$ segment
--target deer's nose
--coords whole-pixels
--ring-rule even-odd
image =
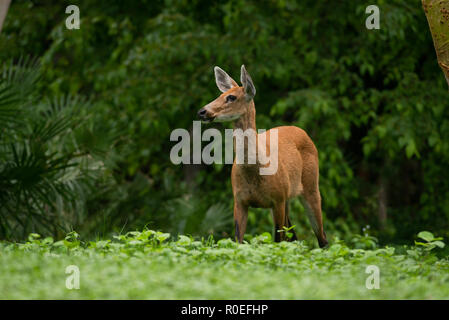
[[[205,108],[201,108],[198,112],[198,116],[200,117],[204,117],[206,114],[206,110]]]

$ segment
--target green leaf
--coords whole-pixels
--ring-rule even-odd
[[[435,242],[431,242],[440,248],[444,248],[445,247],[445,243],[441,241],[433,241]]]
[[[432,241],[433,239],[434,241],[434,235],[430,232],[426,231],[422,231],[418,234],[418,238],[420,238],[428,242]]]
[[[409,140],[409,141],[406,148],[406,154],[408,158],[411,158],[414,154],[418,154],[417,153],[416,145],[414,140]]]
[[[179,239],[176,243],[176,244],[184,246],[189,245],[191,244],[192,240],[188,237],[184,235],[178,235]]]
[[[28,239],[30,242],[31,242],[41,237],[39,234],[35,233],[30,233]]]
[[[159,242],[163,242],[164,241],[170,237],[170,234],[168,233],[157,232],[156,237]]]

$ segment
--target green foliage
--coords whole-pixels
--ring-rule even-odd
[[[17,1],[12,3],[0,37],[0,60],[18,62],[20,56],[31,54],[42,58],[41,78],[35,81],[39,93],[49,98],[87,96],[91,107],[76,107],[71,97],[63,105],[64,112],[48,120],[49,132],[36,130],[44,136],[58,133],[48,150],[46,163],[58,167],[75,164],[63,156],[66,148],[74,148],[65,129],[81,122],[75,119],[89,118],[88,128],[76,134],[87,150],[101,160],[102,174],[88,181],[96,186],[89,192],[72,191],[76,205],[86,210],[65,210],[66,229],[70,226],[94,237],[147,226],[176,234],[214,235],[218,238],[232,236],[232,199],[229,165],[174,166],[170,161],[170,132],[176,128],[190,129],[197,110],[219,94],[213,79],[213,66],[219,65],[237,80],[241,63],[246,65],[257,88],[255,100],[258,128],[269,128],[280,125],[297,125],[306,130],[318,147],[320,162],[320,186],[326,232],[368,249],[378,245],[372,237],[351,237],[367,224],[372,226],[372,235],[382,243],[389,241],[402,243],[423,229],[447,236],[449,228],[449,184],[447,165],[449,161],[449,136],[447,86],[437,64],[432,41],[420,1],[377,1],[381,14],[381,30],[365,29],[365,4],[347,0],[330,4],[325,1],[250,1],[236,0],[220,1],[108,1],[104,3],[88,0],[80,2],[81,30],[65,29],[65,7],[70,1]],[[249,216],[248,231],[254,235],[273,230],[268,210],[252,209]],[[292,202],[292,213],[299,239],[310,241],[313,237],[300,204]],[[0,106],[0,119],[23,121],[11,113],[11,105]],[[1,84],[0,99],[6,102],[14,97],[6,82]],[[23,156],[32,161],[29,151],[20,143],[14,147],[18,161]],[[53,206],[46,209],[46,216],[63,212]],[[83,163],[80,158],[74,167],[65,167],[64,172],[73,171]],[[24,211],[12,208],[7,211],[18,217]],[[51,171],[50,182],[60,178],[57,171]],[[388,214],[385,221],[381,216],[381,210],[385,205]],[[8,194],[4,198],[20,200],[23,208],[23,199]],[[24,136],[25,126],[13,132]],[[40,116],[35,120],[43,125],[48,122]],[[4,146],[11,149],[8,158],[14,159],[12,146]],[[50,103],[42,103],[42,110],[48,110]],[[22,167],[34,162],[16,162]],[[229,125],[216,125],[221,131]],[[49,192],[53,186],[42,184]],[[9,126],[15,122],[3,120]],[[29,86],[24,81],[22,90]],[[3,232],[2,237],[13,234]]]
[[[289,239],[291,239],[295,233],[291,232],[296,226],[297,225],[291,225],[293,226],[286,228],[288,227],[283,226],[282,228],[284,229],[280,230],[277,230],[277,232],[281,233],[285,233],[285,236]]]
[[[351,241],[355,247],[355,248],[366,249],[374,249],[376,248],[378,243],[378,239],[372,236],[355,234],[352,239]]]
[[[55,242],[50,238],[43,239],[37,234],[31,234],[25,243],[0,243],[2,271],[0,275],[0,299],[38,298],[43,299],[197,299],[425,299],[446,298],[449,293],[449,258],[438,258],[433,252],[421,250],[420,246],[405,246],[401,248],[383,247],[372,249],[362,249],[347,245],[343,240],[333,239],[329,249],[312,249],[302,241],[273,243],[270,234],[256,235],[250,243],[238,244],[230,239],[216,241],[211,238],[198,240],[189,236],[170,237],[167,233],[145,229],[141,231],[133,231],[110,239],[84,242],[76,232],[68,233],[64,240]],[[80,290],[69,290],[65,288],[66,279],[65,268],[70,265],[77,265],[80,271]],[[368,265],[377,265],[380,270],[380,290],[368,290],[365,285],[368,275],[365,271]],[[420,233],[429,240],[426,233]]]
[[[444,248],[446,244],[442,241],[440,241],[444,238],[440,237],[435,238],[433,234],[431,232],[425,231],[421,231],[417,236],[425,241],[426,242],[421,242],[415,241],[415,245],[423,246],[426,251],[430,251],[436,247],[440,248]]]
[[[94,172],[101,170],[102,166],[98,159],[92,158],[79,137],[85,132],[88,103],[75,96],[67,96],[44,98],[37,93],[36,87],[40,76],[39,63],[30,59],[21,59],[15,64],[3,63],[0,81],[0,155],[0,237],[20,237],[33,230],[56,234],[61,229],[67,229],[84,207],[83,197],[89,186],[94,181]]]

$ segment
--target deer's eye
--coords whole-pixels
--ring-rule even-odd
[[[226,103],[234,101],[238,98],[237,97],[233,95],[228,95],[226,98]]]

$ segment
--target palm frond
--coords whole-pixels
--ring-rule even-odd
[[[5,80],[7,84],[13,85],[22,96],[33,93],[34,91],[35,85],[41,76],[40,71],[39,59],[28,57],[20,57],[16,63],[12,58],[9,62],[4,63],[1,74],[1,78]]]
[[[26,106],[33,102],[35,98],[34,88],[41,75],[40,73],[38,59],[28,58],[20,58],[16,64],[11,58],[10,62],[4,62],[0,70],[0,128],[4,128],[0,133],[0,138],[4,138],[8,134],[7,130],[23,123],[23,118]]]
[[[67,230],[72,222],[79,218],[89,189],[95,178],[94,172],[102,169],[102,164],[92,158],[77,141],[74,131],[83,127],[86,116],[82,111],[86,109],[86,102],[76,96],[67,95],[53,98],[36,100],[35,85],[39,78],[39,66],[36,59],[20,59],[17,63],[5,64],[0,75],[0,133],[2,139],[0,143],[0,237],[23,236],[28,232],[41,230],[50,234],[62,229]]]
[[[8,124],[12,122],[17,122],[18,120],[17,114],[20,112],[19,108],[19,104],[20,99],[18,93],[11,84],[7,84],[5,80],[0,78],[0,126],[3,128],[7,127]]]

